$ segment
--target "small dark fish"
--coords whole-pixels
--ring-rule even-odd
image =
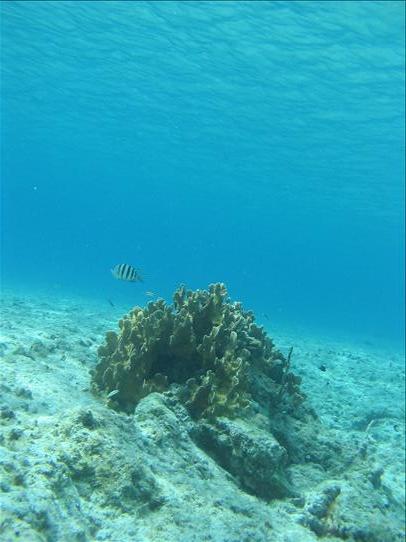
[[[108,303],[114,308],[115,308],[115,306],[113,302],[109,299],[107,299]]]
[[[118,279],[133,282],[143,282],[142,278],[137,270],[132,266],[128,264],[119,264],[114,267],[111,271],[114,277]]]
[[[269,319],[269,317],[267,313],[263,313],[263,315],[268,321]]]

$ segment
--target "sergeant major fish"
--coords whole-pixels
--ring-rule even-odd
[[[118,279],[133,282],[144,282],[138,271],[132,266],[128,264],[119,264],[114,267],[111,271],[114,277]]]

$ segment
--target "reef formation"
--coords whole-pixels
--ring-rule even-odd
[[[194,442],[228,472],[242,489],[267,500],[295,495],[295,491],[285,474],[290,454],[295,448],[289,445],[288,424],[280,419],[293,414],[297,417],[302,408],[304,396],[300,390],[300,379],[290,371],[291,350],[286,357],[277,349],[262,327],[256,324],[254,314],[243,309],[242,303],[230,301],[224,283],[215,283],[206,290],[191,291],[182,286],[174,293],[172,306],[161,300],[151,302],[144,308],[136,307],[119,322],[119,333],[107,332],[105,343],[98,350],[99,361],[92,373],[92,384],[95,392],[104,395],[110,407],[136,416],[145,409],[145,404],[155,404],[158,400],[171,409],[183,420],[187,419],[188,433]]]
[[[177,397],[186,407],[193,419],[213,420],[220,416],[235,418],[251,407],[272,410],[289,398],[290,404],[299,404],[303,398],[299,390],[300,379],[289,371],[290,356],[285,357],[275,346],[262,327],[256,324],[254,314],[250,311],[245,311],[240,302],[230,302],[224,283],[211,284],[208,290],[189,291],[182,285],[173,295],[173,305],[168,305],[162,299],[149,303],[146,308],[135,307],[129,314],[119,321],[119,333],[107,332],[105,344],[98,349],[99,361],[92,375],[94,390],[107,393],[109,405],[116,409],[131,413],[142,398],[153,392],[175,391]]]

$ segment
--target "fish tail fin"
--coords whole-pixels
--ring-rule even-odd
[[[137,269],[137,281],[141,282],[141,283],[145,282],[145,278],[146,276],[143,270]]]

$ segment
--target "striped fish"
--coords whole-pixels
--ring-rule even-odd
[[[143,282],[142,278],[137,270],[132,266],[128,264],[119,264],[114,267],[111,271],[114,277],[118,279],[133,282]]]

